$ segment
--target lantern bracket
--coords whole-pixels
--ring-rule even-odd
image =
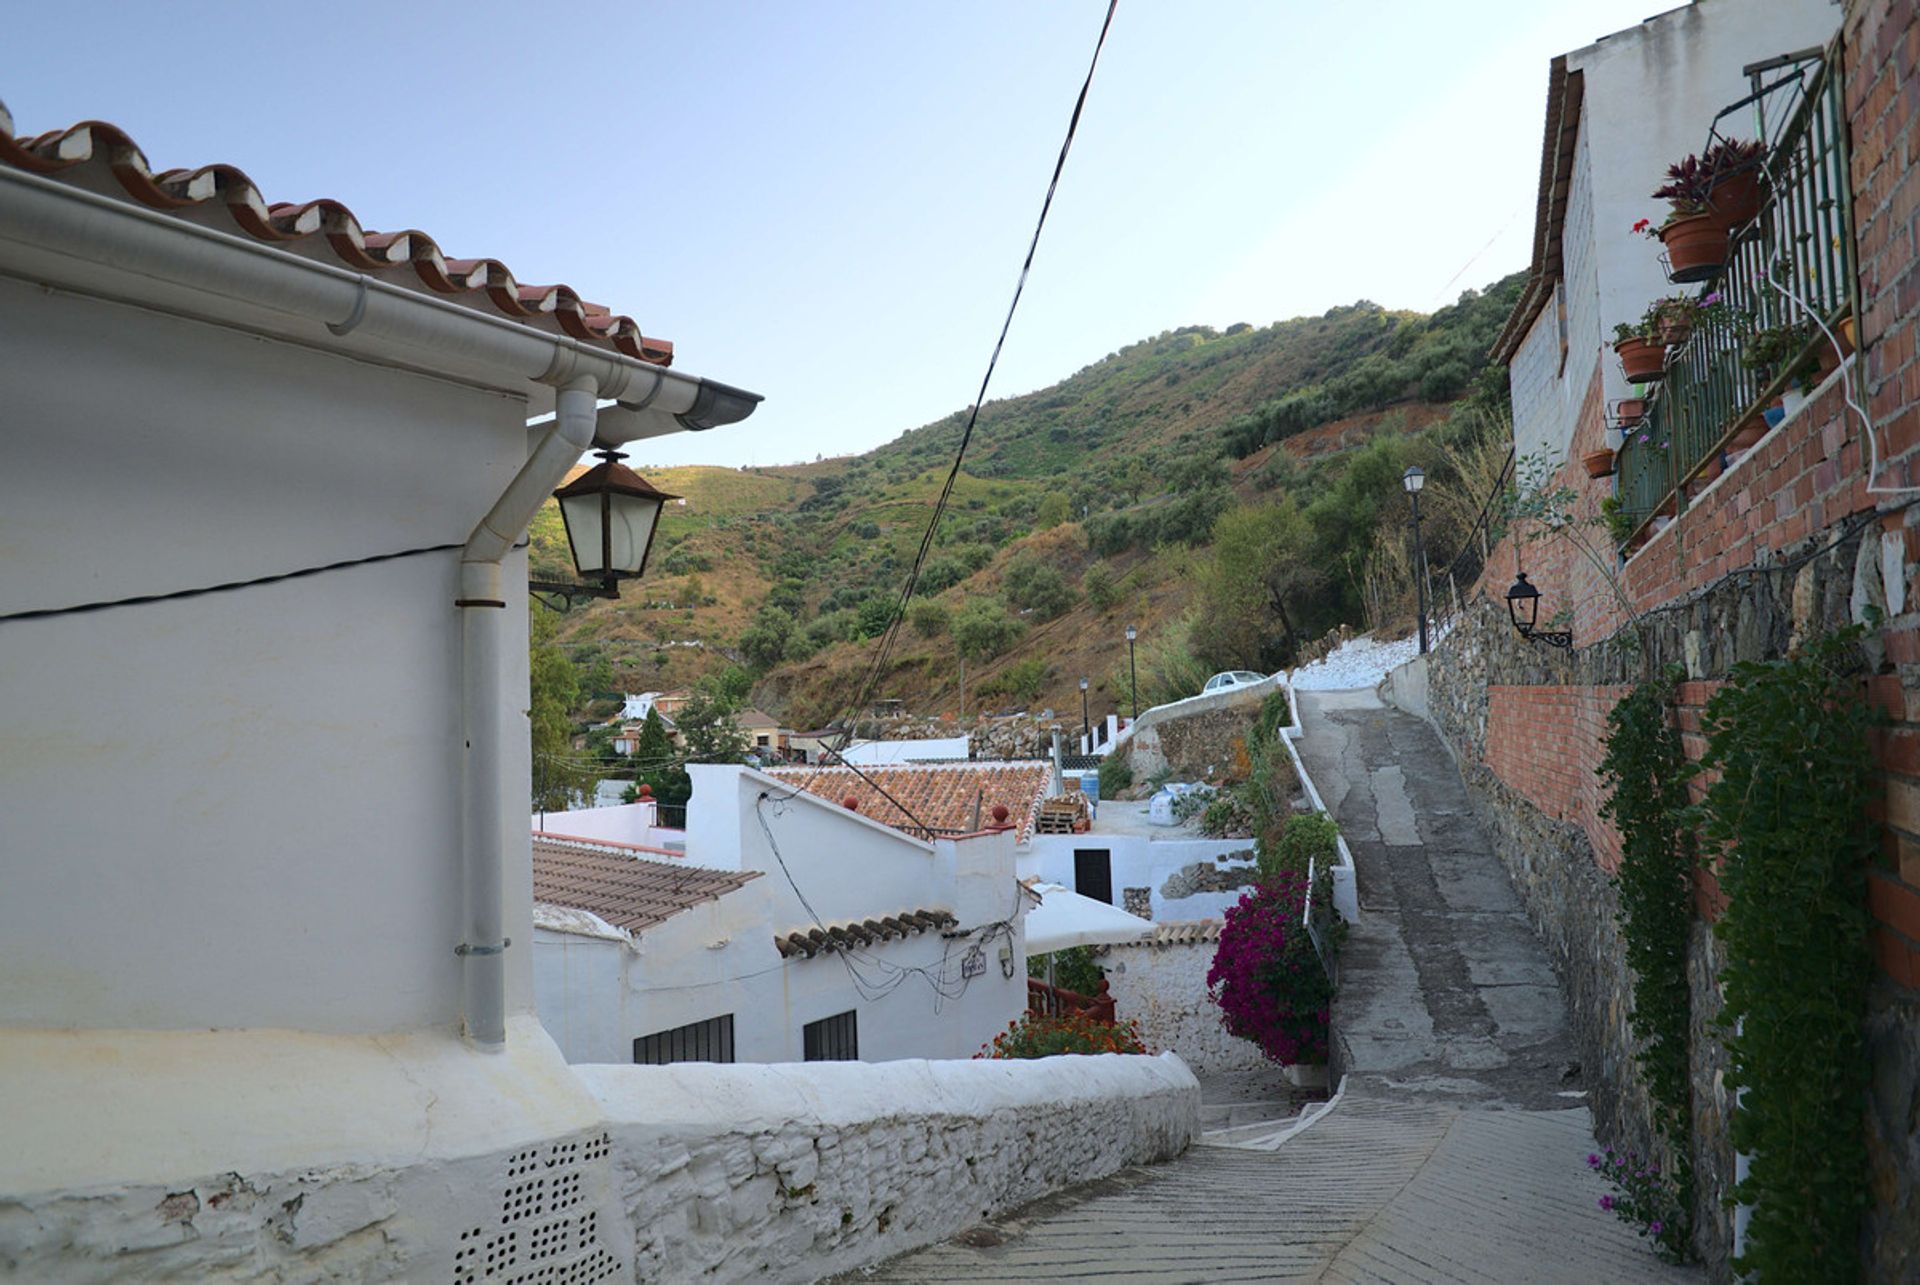
[[[601,583],[575,583],[528,580],[528,591],[535,599],[550,610],[568,612],[579,600],[598,599],[616,599],[620,596],[617,583],[610,579]]]

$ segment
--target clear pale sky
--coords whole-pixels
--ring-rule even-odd
[[[271,200],[340,198],[373,230],[423,229],[452,255],[502,258],[522,282],[565,282],[676,343],[678,367],[762,392],[767,401],[745,425],[653,443],[634,463],[772,464],[864,450],[966,405],[978,384],[1104,11],[1103,0],[967,0],[963,3],[333,3],[323,6],[75,1],[11,5],[0,50],[0,97],[29,134],[95,117],[127,127],[158,169],[223,161],[245,168]],[[1264,323],[1358,300],[1426,311],[1527,263],[1549,58],[1670,7],[1654,0],[1121,1],[1037,262],[992,391],[1001,397],[1048,385],[1125,344],[1182,324]]]

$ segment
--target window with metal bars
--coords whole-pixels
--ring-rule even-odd
[[[636,1038],[633,1044],[633,1061],[637,1064],[662,1065],[681,1062],[734,1063],[734,1016],[728,1014]]]
[[[840,1060],[858,1060],[857,1011],[848,1011],[807,1024],[803,1029],[804,1057],[805,1061]]]

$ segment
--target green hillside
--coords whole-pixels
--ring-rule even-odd
[[[958,712],[961,653],[967,653],[967,708],[1049,705],[1078,712],[1080,675],[1090,677],[1093,716],[1127,705],[1125,623],[1140,628],[1142,684],[1183,685],[1196,669],[1280,664],[1294,640],[1392,609],[1392,560],[1374,537],[1403,514],[1398,472],[1415,460],[1436,477],[1433,538],[1444,545],[1448,520],[1444,481],[1470,464],[1504,407],[1504,381],[1484,357],[1519,292],[1516,275],[1428,316],[1362,303],[1265,327],[1183,328],[1122,349],[1044,390],[986,405],[883,691],[922,713]],[[644,468],[651,481],[685,499],[667,509],[647,577],[614,601],[577,608],[557,623],[556,640],[581,670],[587,695],[678,687],[737,663],[755,678],[754,699],[800,726],[840,713],[890,613],[960,439],[961,411],[862,455],[780,468]],[[533,528],[532,562],[542,575],[565,573],[565,539],[552,505]],[[1278,607],[1228,603],[1247,574],[1231,558],[1288,555],[1259,573]],[[1230,536],[1228,561],[1213,557],[1216,529]]]

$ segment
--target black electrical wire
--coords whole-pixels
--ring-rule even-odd
[[[80,604],[66,607],[36,609],[0,615],[0,623],[25,620],[53,618],[156,603],[185,600],[208,595],[230,592],[312,576],[334,571],[464,548],[464,543],[450,543],[397,551],[344,560],[261,577],[167,592]],[[525,548],[524,542],[513,547]]]
[[[1110,0],[1088,68],[1071,113],[1067,128],[1010,303],[975,399],[967,417],[961,440],[887,628],[882,632],[871,664],[842,717],[845,723],[838,746],[843,750],[851,737],[851,713],[864,707],[883,677],[911,599],[956,483],[994,372],[1030,272],[1041,235],[1075,137],[1097,65],[1117,6],[1117,0]]]

